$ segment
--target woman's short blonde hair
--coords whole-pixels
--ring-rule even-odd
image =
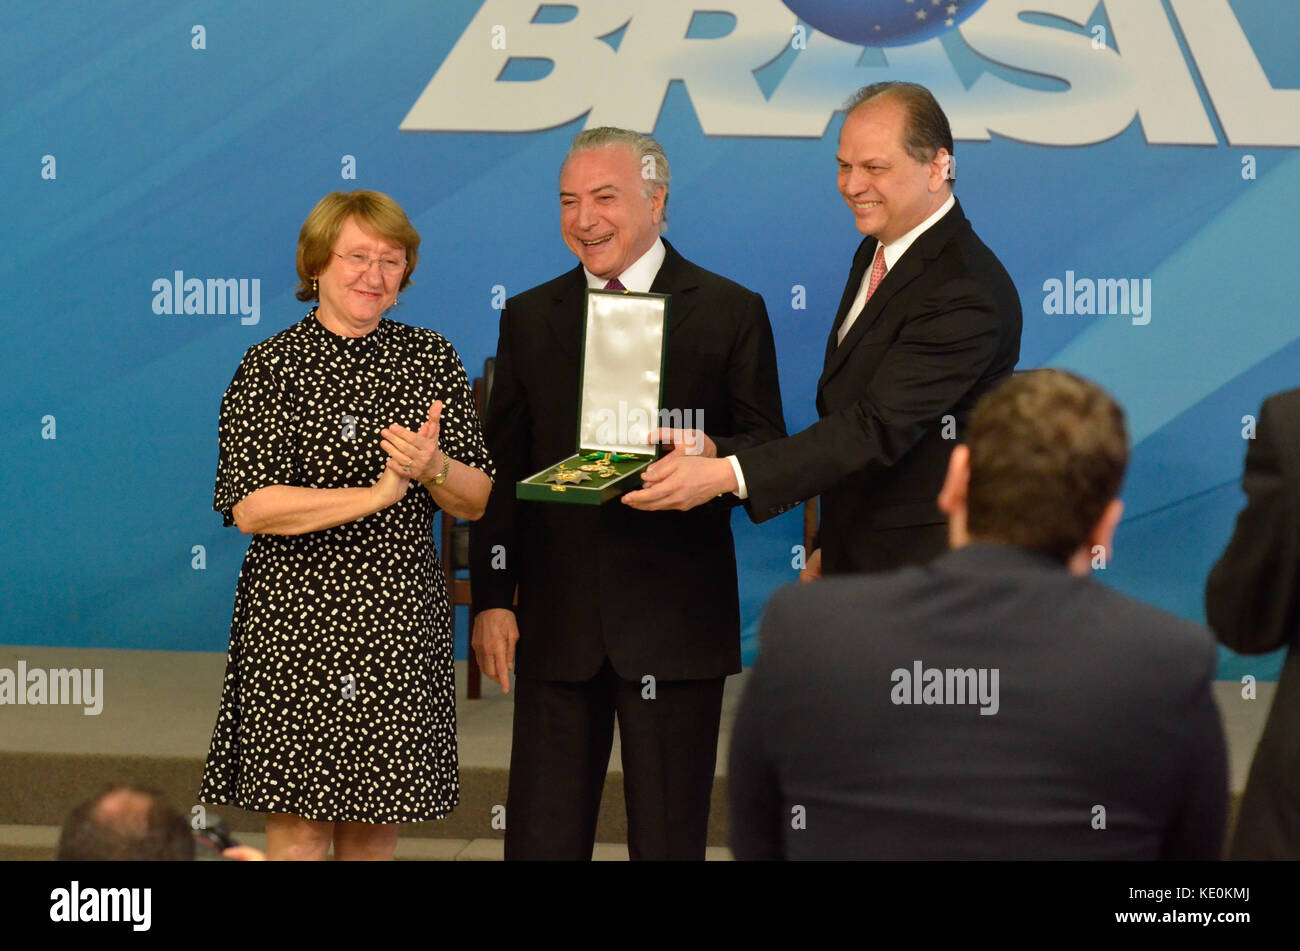
[[[326,195],[310,212],[300,230],[297,254],[297,270],[300,282],[295,296],[302,301],[318,299],[318,293],[312,286],[313,279],[325,270],[343,224],[350,217],[356,218],[358,225],[385,240],[402,246],[405,251],[406,265],[398,291],[408,288],[417,263],[420,236],[400,206],[387,195],[372,190],[357,190],[351,192],[337,191]]]

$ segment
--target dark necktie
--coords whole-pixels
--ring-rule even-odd
[[[604,286],[604,290],[623,291],[627,290],[617,277],[608,280]]]

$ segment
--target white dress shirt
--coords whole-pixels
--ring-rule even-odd
[[[886,274],[892,269],[919,236],[940,220],[955,204],[955,196],[949,195],[948,199],[930,216],[910,231],[884,247]],[[868,267],[864,274],[857,294],[838,332],[837,344],[841,343],[866,305],[872,267]],[[881,246],[879,242],[873,252],[873,261]]]
[[[646,252],[619,275],[618,279],[626,290],[639,293],[648,293],[665,258],[666,250],[661,238],[656,238],[655,242]],[[583,267],[589,289],[604,289],[608,279],[599,278]]]

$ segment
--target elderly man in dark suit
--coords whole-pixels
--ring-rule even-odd
[[[1254,436],[1247,446],[1243,484],[1248,501],[1238,517],[1232,539],[1209,575],[1206,592],[1206,613],[1210,625],[1225,645],[1244,654],[1259,654],[1289,648],[1264,731],[1253,760],[1229,852],[1232,859],[1300,859],[1300,652],[1294,650],[1300,631],[1300,388],[1270,396],[1260,411]]]
[[[624,496],[625,503],[647,510],[689,508],[726,492],[745,498],[753,519],[763,521],[821,492],[820,549],[810,554],[804,580],[826,573],[877,571],[928,559],[945,549],[943,518],[934,503],[950,453],[977,398],[1011,373],[1019,357],[1021,310],[1016,288],[998,259],[976,236],[954,196],[953,141],[947,118],[928,90],[915,84],[890,82],[864,87],[848,104],[837,153],[839,189],[863,235],[828,339],[824,369],[817,387],[818,422],[794,436],[738,451],[697,438],[704,451],[694,455],[679,451],[651,467],[643,490]],[[684,445],[683,433],[669,436]]]
[[[703,859],[724,679],[740,669],[737,575],[730,519],[736,498],[719,499],[692,512],[641,513],[616,503],[594,506],[515,501],[513,483],[570,455],[576,448],[585,289],[622,289],[671,295],[663,391],[664,408],[706,420],[728,453],[780,437],[784,430],[772,334],[761,296],[687,261],[662,237],[670,170],[662,148],[647,136],[603,127],[578,134],[560,173],[562,236],[581,264],[570,272],[508,300],[502,319],[486,435],[499,473],[485,516],[471,528],[471,572],[475,618],[472,643],[484,671],[508,690],[517,641],[518,664],[506,830],[506,858],[590,859],[615,718],[620,729],[630,854],[633,859]]]
[[[1220,719],[1210,691],[1217,651],[1208,630],[1139,603],[1089,578],[1090,569],[1105,565],[1122,506],[1117,497],[1128,454],[1122,410],[1098,387],[1064,372],[1044,370],[1016,376],[983,398],[974,411],[966,444],[954,448],[939,503],[946,515],[952,550],[924,566],[784,588],[769,602],[760,631],[760,650],[735,723],[728,776],[733,850],[738,858],[933,859],[1218,859],[1226,815],[1226,756]]]

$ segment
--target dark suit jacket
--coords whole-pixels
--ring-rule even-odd
[[[974,233],[959,204],[919,237],[884,278],[840,346],[836,337],[875,253],[876,238],[866,237],[856,254],[827,345],[825,367],[817,386],[818,423],[793,436],[739,453],[752,517],[760,522],[820,492],[822,567],[828,573],[883,570],[931,558],[946,547],[945,519],[935,504],[952,448],[963,433],[968,414],[979,396],[1011,374],[1018,359],[1022,320],[1018,293],[1002,264]],[[945,416],[954,419],[945,433]]]
[[[600,506],[515,501],[515,483],[576,451],[585,278],[580,268],[510,299],[503,313],[485,437],[499,471],[484,517],[471,527],[471,572],[474,610],[509,607],[518,582],[517,673],[531,678],[576,681],[594,676],[606,656],[623,678],[701,679],[740,671],[737,579],[730,516],[738,500],[730,494],[689,512],[639,512],[616,500]],[[785,434],[773,339],[761,296],[688,262],[665,241],[666,257],[650,290],[671,295],[663,407],[703,413],[703,428],[717,443],[720,456]],[[496,545],[505,553],[505,569],[492,566]]]
[[[1226,762],[1220,720],[1210,692],[1216,648],[1207,630],[1125,597],[1094,580],[1074,577],[1059,563],[1024,549],[979,543],[894,573],[829,579],[780,590],[765,609],[758,660],[750,672],[733,734],[728,780],[733,850],[738,858],[877,859],[1219,858],[1226,811]],[[895,670],[911,671],[918,660],[924,668],[999,669],[997,713],[982,716],[979,704],[895,704]],[[805,829],[791,828],[794,807],[803,806]],[[1098,805],[1104,808],[1105,829],[1093,828]]]
[[[1232,538],[1208,577],[1205,609],[1210,625],[1225,645],[1244,654],[1266,653],[1282,647],[1294,648],[1300,631],[1300,388],[1269,397],[1260,411],[1254,439],[1248,443],[1243,482],[1248,501],[1238,518]],[[1230,852],[1231,859],[1300,859],[1300,653],[1292,649],[1288,653],[1268,719],[1253,761]]]

